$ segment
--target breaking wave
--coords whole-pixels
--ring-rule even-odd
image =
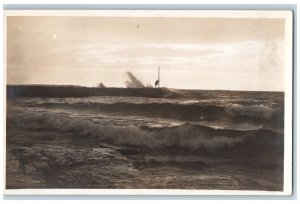
[[[256,105],[246,106],[238,104],[227,104],[229,105],[225,105],[225,112],[230,115],[235,116],[242,116],[259,118],[268,119],[272,118],[275,114],[280,112],[280,109],[276,108],[273,108],[266,105]]]
[[[78,118],[66,117],[55,117],[35,116],[33,115],[29,118],[17,116],[12,117],[8,117],[7,122],[8,126],[12,126],[38,130],[39,129],[49,129],[71,134],[75,137],[90,139],[96,139],[100,142],[106,142],[117,145],[127,145],[152,149],[162,149],[172,147],[185,148],[191,150],[203,150],[211,152],[217,152],[225,149],[234,149],[234,147],[251,148],[251,151],[255,151],[261,149],[265,149],[271,146],[280,146],[283,142],[283,138],[282,134],[268,129],[248,130],[215,129],[210,127],[200,125],[196,125],[188,123],[182,125],[170,127],[164,127],[156,128],[145,126],[138,127],[133,125],[127,126],[103,124]],[[265,148],[252,148],[261,145]]]

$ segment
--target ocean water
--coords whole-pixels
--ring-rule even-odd
[[[284,93],[270,92],[197,91],[185,90],[172,90],[173,94],[162,98],[107,96],[48,98],[44,97],[17,97],[7,101],[7,163],[6,188],[148,188],[197,189],[264,190],[277,191],[283,189]]]

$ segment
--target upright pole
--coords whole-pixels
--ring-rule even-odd
[[[160,66],[158,66],[158,88],[160,88]]]

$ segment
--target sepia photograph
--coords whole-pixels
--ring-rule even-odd
[[[5,98],[5,192],[9,194],[28,193],[39,194],[39,190],[47,189],[48,193],[73,189],[76,194],[86,194],[88,189],[97,194],[116,194],[120,193],[137,194],[218,194],[264,194],[285,195],[291,193],[292,141],[292,11],[249,11],[245,10],[227,11],[173,11],[169,10],[101,11],[65,11],[11,10],[5,12]]]

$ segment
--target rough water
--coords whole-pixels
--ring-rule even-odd
[[[171,90],[176,94],[169,97],[160,98],[103,96],[62,98],[18,97],[7,101],[7,124],[6,137],[7,145],[6,188],[146,188],[199,189],[258,190],[281,191],[283,186],[284,97],[283,93],[265,92],[200,91],[178,90]]]

